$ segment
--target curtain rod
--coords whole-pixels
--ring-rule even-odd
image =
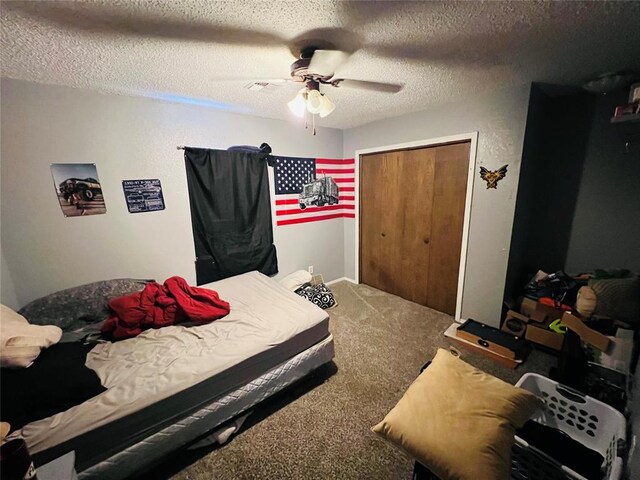
[[[177,150],[185,150],[187,147],[183,145],[179,145],[175,148],[177,148]]]

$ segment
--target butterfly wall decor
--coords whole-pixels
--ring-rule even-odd
[[[484,167],[480,167],[480,177],[487,182],[487,189],[497,189],[497,183],[506,176],[507,170],[508,165],[505,165],[498,170],[492,171],[489,170]]]

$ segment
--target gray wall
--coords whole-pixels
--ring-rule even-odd
[[[594,96],[584,92],[552,97],[546,94],[541,88],[549,89],[551,86],[533,84],[531,92],[512,235],[505,291],[505,298],[515,298],[522,294],[522,288],[537,270],[553,272],[564,268],[568,251],[570,235],[583,168],[585,154],[591,122],[591,115]]]
[[[440,105],[424,111],[373,123],[344,131],[344,156],[353,156],[356,150],[433,138],[474,131],[479,131],[476,171],[474,183],[466,274],[462,308],[462,318],[471,318],[495,326],[499,326],[512,226],[530,89],[529,84],[513,88],[494,91],[490,93],[462,99],[458,102]],[[353,278],[355,274],[355,221],[345,219],[345,275]],[[508,173],[496,190],[488,190],[478,174],[480,165],[493,170],[505,164],[509,165]]]
[[[183,276],[189,283],[195,283],[194,254],[183,154],[175,145],[190,145],[224,149],[231,145],[270,143],[276,154],[295,156],[317,156],[341,158],[343,131],[322,128],[314,138],[298,124],[234,114],[198,106],[171,103],[145,98],[101,94],[93,92],[3,79],[1,102],[1,199],[2,302],[19,307],[31,300],[61,289],[97,280],[122,277],[153,278],[162,281],[173,274]],[[334,220],[273,228],[282,275],[311,265],[328,280],[343,277],[343,220]],[[107,206],[107,214],[87,217],[64,218],[56,200],[49,164],[96,162]],[[153,213],[129,214],[125,205],[121,179],[160,178],[163,188],[167,210]]]
[[[569,272],[591,271],[595,268],[625,268],[640,272],[640,153],[637,142],[631,153],[625,153],[625,132],[634,131],[640,134],[640,125],[619,125],[609,123],[616,106],[628,102],[628,93],[627,89],[619,92],[597,97],[589,135],[582,178],[577,199],[565,269]]]

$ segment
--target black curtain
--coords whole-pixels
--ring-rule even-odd
[[[198,285],[255,270],[267,275],[278,273],[276,251],[273,238],[267,163],[270,157],[267,153],[259,152],[212,150],[188,147],[184,150],[196,256],[196,276]]]

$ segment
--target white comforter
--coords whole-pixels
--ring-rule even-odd
[[[326,313],[306,300],[287,290],[275,281],[255,271],[201,286],[217,291],[231,306],[231,314],[208,325],[191,327],[173,326],[147,331],[135,338],[96,346],[88,355],[86,365],[96,371],[107,391],[77,406],[48,418],[31,423],[11,436],[23,435],[32,453],[44,450],[139,410],[183,390],[233,366],[241,361],[286,341],[299,333],[316,325],[328,317]]]

